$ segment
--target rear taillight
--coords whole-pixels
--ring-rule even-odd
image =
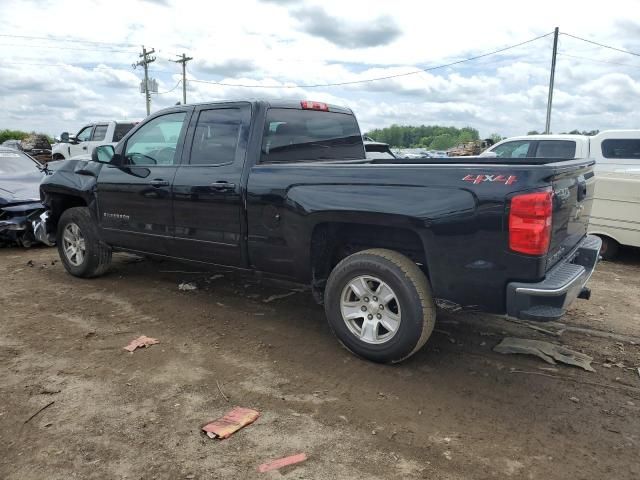
[[[552,219],[552,191],[548,191],[516,195],[511,200],[509,219],[509,246],[511,250],[520,253],[532,255],[543,255],[547,253],[550,243]]]
[[[324,111],[329,111],[329,106],[325,103],[306,100],[304,100],[300,102],[301,104],[302,109],[306,109]]]

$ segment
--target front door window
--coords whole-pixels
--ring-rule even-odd
[[[132,135],[127,142],[124,155],[126,164],[151,166],[156,165],[166,166],[178,164],[179,160],[176,155],[176,147],[183,127],[186,114],[185,112],[177,112],[158,117],[148,122]]]
[[[76,138],[78,142],[82,142],[89,141],[91,134],[92,130],[92,126],[88,126],[84,128],[76,135]]]

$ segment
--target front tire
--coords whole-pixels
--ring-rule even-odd
[[[429,284],[425,275],[413,261],[398,252],[384,249],[371,249],[356,253],[344,259],[334,268],[329,277],[325,291],[325,310],[330,327],[343,345],[356,355],[375,362],[386,363],[400,362],[417,352],[426,342],[432,333],[435,323],[436,311]]]
[[[58,222],[56,242],[60,257],[66,270],[72,275],[83,278],[89,278],[99,276],[105,273],[111,263],[111,249],[100,240],[95,223],[92,219],[89,209],[85,207],[75,207],[64,211]]]

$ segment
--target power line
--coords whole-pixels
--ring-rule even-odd
[[[181,79],[180,79],[173,88],[167,91],[163,92],[155,92],[155,94],[159,95],[161,94],[165,94],[173,92],[181,84],[183,80]]]
[[[32,39],[52,41],[74,43],[79,43],[99,45],[105,45],[123,47],[137,47],[137,45],[124,43],[114,43],[95,41],[84,40],[67,38],[52,36],[30,36],[26,35],[6,34],[0,34],[0,37]]]
[[[127,69],[131,67],[131,64],[110,64],[113,65],[118,65],[113,67],[105,66],[98,66],[92,67],[83,65],[62,63],[51,64],[49,63],[16,62],[10,62],[0,61],[0,67],[7,65],[24,65],[31,66],[54,67],[60,68],[71,67],[89,71],[96,70],[122,70],[125,65]],[[149,73],[173,73],[175,72],[163,69],[148,69]]]
[[[86,51],[90,51],[98,53],[106,52],[115,53],[124,53],[131,54],[133,51],[101,48],[93,47],[95,48],[86,48],[70,47],[64,46],[64,47],[48,45],[38,45],[7,43],[0,43],[0,46],[9,46],[23,48],[39,48],[48,49],[69,50]]]
[[[0,67],[6,65],[24,65],[33,66],[56,67],[70,67],[77,68],[85,70],[96,70],[94,69],[103,70],[115,70],[116,68],[107,67],[107,66],[102,67],[100,66],[90,67],[86,67],[81,65],[67,64],[62,63],[56,64],[37,63],[23,62],[8,62],[0,61]],[[118,64],[123,66],[126,64]],[[127,67],[131,67],[128,64]]]
[[[636,68],[640,68],[640,65],[635,65],[608,61],[592,59],[590,58],[579,56],[558,52],[558,55],[568,57],[585,61],[599,63],[604,64],[608,64],[627,67]]]
[[[581,41],[599,46],[605,48],[624,53],[640,57],[640,53],[638,53],[626,50],[608,45],[600,43],[587,39],[574,35],[568,33],[562,32],[561,34]]]
[[[531,39],[526,41],[486,53],[445,64],[425,68],[411,72],[361,80],[321,84],[299,85],[281,85],[277,86],[271,85],[262,85],[232,84],[222,82],[190,79],[189,81],[193,82],[245,88],[310,88],[339,86],[364,83],[390,79],[412,75],[454,66],[463,63],[475,60],[500,53],[536,41],[554,34],[554,32],[550,32]]]

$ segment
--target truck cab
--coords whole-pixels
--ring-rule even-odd
[[[75,135],[71,135],[67,132],[63,132],[60,136],[61,141],[52,148],[52,160],[63,160],[72,158],[81,155],[91,155],[96,146],[108,144],[115,145],[136,125],[136,122],[101,122],[91,123],[83,126]]]
[[[589,137],[584,135],[561,134],[555,135],[550,134],[548,135],[531,135],[511,137],[497,143],[480,154],[481,157],[508,158],[546,158],[575,159],[583,159],[589,158],[590,152],[590,144]]]

